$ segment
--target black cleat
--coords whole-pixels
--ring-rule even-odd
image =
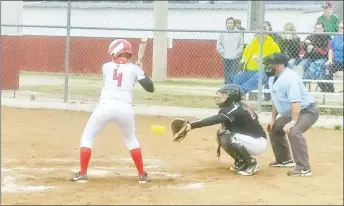
[[[287,161],[278,162],[280,161],[275,161],[270,163],[269,166],[272,167],[280,167],[289,168],[293,168],[295,166],[295,162],[294,164],[293,159],[291,159]]]
[[[71,179],[69,180],[72,181],[80,183],[87,183],[87,174],[83,175],[80,175],[80,172],[76,172],[78,173],[73,173],[73,175]]]
[[[139,179],[138,183],[142,183],[140,184],[145,183],[146,183],[150,181],[150,178],[149,178],[147,173],[145,171],[144,173],[139,175]]]
[[[230,169],[231,171],[235,171],[237,172],[245,168],[246,165],[245,164],[242,160],[237,160],[234,162],[234,166],[231,166]]]
[[[255,164],[248,165],[245,169],[238,171],[238,174],[241,175],[246,176],[250,176],[254,174],[259,171],[259,166],[257,162],[253,163]]]
[[[287,172],[287,175],[290,176],[295,176],[293,177],[298,176],[304,177],[307,176],[312,176],[312,174],[311,170],[307,170],[295,171],[296,170]]]

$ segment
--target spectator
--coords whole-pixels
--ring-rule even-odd
[[[241,24],[241,20],[239,19],[235,19],[234,21],[236,29],[243,31],[246,29],[244,28],[243,28]],[[244,46],[243,48],[245,48],[247,44],[244,43],[243,47]],[[245,36],[244,33],[242,33],[244,39]]]
[[[280,45],[279,44],[282,53],[287,54],[290,59],[288,63],[288,67],[292,69],[293,69],[295,65],[299,63],[301,61],[300,58],[299,54],[301,49],[300,44],[301,44],[300,37],[295,34],[281,34]],[[294,24],[289,22],[284,25],[284,31],[295,32],[296,30]]]
[[[330,47],[328,54],[328,60],[325,65],[326,69],[325,74],[325,79],[332,80],[333,78],[333,74],[337,71],[343,71],[344,64],[343,63],[343,21],[339,24],[338,28],[338,32],[339,30],[340,34],[335,35],[331,42]],[[334,92],[334,89],[333,84],[329,83],[319,83],[319,86],[323,93],[324,92]]]
[[[272,34],[268,34],[277,44],[281,49],[280,40],[281,42],[281,36],[279,34],[275,33],[270,33]],[[265,21],[264,23],[264,27],[265,31],[273,31],[271,24],[269,21]]]
[[[270,36],[276,43],[279,47],[280,49],[281,47],[281,36],[276,33],[272,33],[267,35]],[[264,24],[264,30],[267,31],[273,31],[271,23],[269,21],[265,21]],[[267,101],[271,99],[271,97],[270,93],[265,93],[264,95],[264,99]],[[267,89],[269,89],[269,85],[267,84],[265,84],[264,88]]]
[[[241,24],[241,20],[239,19],[235,19],[234,22],[236,29],[241,30],[245,30],[245,28],[243,28]]]
[[[259,37],[257,34],[252,40],[246,47],[243,52],[242,58],[241,62],[243,63],[243,71],[242,71],[235,75],[233,82],[241,87],[244,92],[245,93],[249,92],[255,89],[257,89],[258,85],[259,75],[259,58],[260,48],[259,50],[260,44]],[[263,57],[271,55],[275,53],[280,53],[280,48],[269,35],[264,35],[263,52]],[[263,72],[263,84],[267,83],[267,76]]]
[[[340,21],[338,16],[335,14],[333,14],[332,8],[332,4],[330,1],[326,1],[323,5],[323,13],[319,18],[318,16],[317,22],[322,22],[325,26],[325,32],[338,32],[338,26]]]
[[[232,83],[234,76],[238,71],[238,66],[240,62],[240,57],[242,53],[243,49],[243,35],[240,33],[233,33],[230,32],[226,33],[221,33],[217,42],[217,50],[222,57],[223,66],[225,79],[225,84],[229,84]],[[233,17],[229,17],[226,21],[226,26],[228,31],[232,31],[235,30],[234,19]]]
[[[307,37],[304,42],[305,54],[302,60],[299,65],[303,67],[304,73],[304,78],[309,79],[320,79],[324,78],[324,72],[325,74],[324,65],[328,57],[329,45],[331,40],[331,36],[326,34],[322,34],[324,31],[324,24],[318,21],[315,25],[315,32],[319,34],[313,34]]]

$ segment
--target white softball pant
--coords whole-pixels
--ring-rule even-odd
[[[264,137],[256,138],[252,137],[247,135],[236,133],[233,138],[232,141],[236,141],[240,143],[246,148],[250,155],[255,156],[257,156],[261,154],[266,150],[267,146],[267,139],[263,138]]]
[[[80,147],[92,148],[95,138],[99,131],[104,128],[106,124],[110,121],[115,121],[119,126],[123,136],[125,145],[127,146],[129,150],[135,149],[140,147],[139,143],[136,136],[135,123],[134,113],[133,108],[131,104],[116,100],[110,100],[105,101],[101,101],[98,105],[94,110],[89,119],[84,129],[81,139],[81,143]]]

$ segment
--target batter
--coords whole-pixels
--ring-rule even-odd
[[[99,103],[90,117],[85,127],[81,138],[80,151],[80,171],[73,174],[71,181],[83,183],[87,183],[87,171],[95,138],[99,131],[110,121],[115,121],[119,126],[124,138],[124,142],[129,150],[138,172],[139,183],[145,183],[150,180],[143,166],[143,160],[139,142],[136,135],[134,114],[132,104],[134,82],[138,81],[145,90],[150,93],[154,92],[154,86],[152,81],[145,75],[143,70],[137,64],[128,63],[128,61],[132,56],[132,46],[127,40],[121,39],[116,39],[109,45],[108,54],[112,57],[112,61],[106,63],[102,66],[103,84]]]

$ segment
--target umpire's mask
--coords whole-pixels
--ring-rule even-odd
[[[274,64],[270,64],[264,67],[266,68],[264,69],[267,76],[270,77],[274,76],[276,73],[276,66],[278,65]]]
[[[264,70],[267,76],[270,77],[275,75],[276,71],[276,64],[274,64],[273,57],[273,55],[269,56],[268,56],[263,59]]]
[[[282,64],[286,67],[288,64],[289,59],[287,55],[281,53],[278,53],[271,55],[264,58],[263,60],[264,70],[267,76],[270,77],[275,75],[277,70],[277,66]]]

